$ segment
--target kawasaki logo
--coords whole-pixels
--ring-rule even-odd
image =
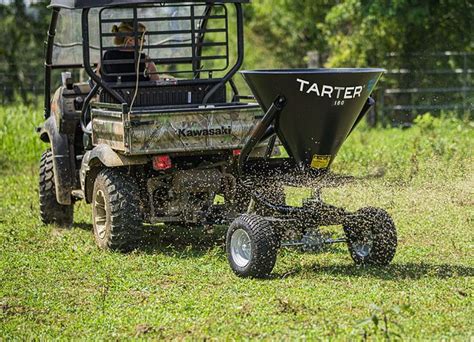
[[[208,136],[225,135],[229,135],[233,132],[231,126],[226,127],[222,126],[220,128],[200,129],[177,129],[177,133],[179,137],[191,137]]]
[[[308,81],[301,79],[296,79],[300,86],[300,92],[303,92],[307,94],[313,93],[320,97],[327,97],[331,99],[338,99],[342,100],[353,99],[360,96],[364,86],[339,87],[327,85],[319,85],[316,83],[312,83]]]

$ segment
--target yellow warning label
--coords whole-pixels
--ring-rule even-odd
[[[328,167],[331,159],[331,156],[329,155],[314,155],[311,163],[311,167],[315,169],[323,169]]]

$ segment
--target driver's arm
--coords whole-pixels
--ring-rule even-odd
[[[152,81],[160,80],[160,75],[159,77],[158,72],[155,63],[151,61],[150,61],[146,63],[146,67],[147,73]]]

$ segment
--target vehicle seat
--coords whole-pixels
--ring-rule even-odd
[[[136,82],[136,78],[135,51],[117,50],[107,50],[104,55],[102,62],[103,64],[100,70],[102,79],[106,82],[109,83],[124,82]],[[145,69],[145,60],[146,56],[142,53],[140,58],[139,77],[139,81],[141,82],[150,81],[149,77],[144,75]]]

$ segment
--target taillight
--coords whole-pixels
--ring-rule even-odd
[[[241,150],[239,149],[234,149],[232,152],[233,156],[240,156],[241,152]]]
[[[158,171],[161,171],[166,170],[172,168],[173,165],[172,164],[171,158],[167,155],[162,155],[158,156],[154,156],[153,159],[153,168]]]

